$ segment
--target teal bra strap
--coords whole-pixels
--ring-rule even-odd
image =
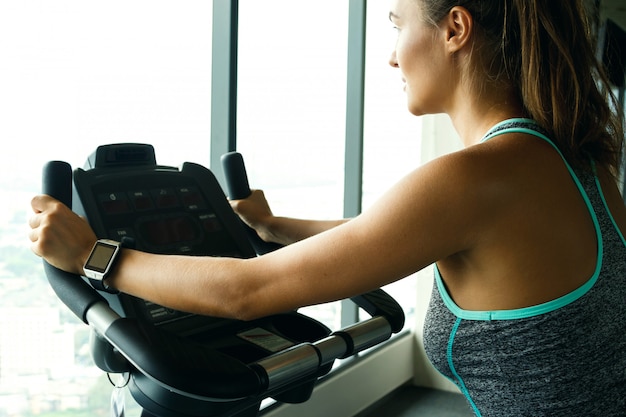
[[[486,141],[502,134],[511,133],[523,133],[533,135],[546,141],[559,153],[578,189],[587,207],[593,222],[596,233],[596,238],[598,243],[596,268],[591,278],[579,288],[555,300],[537,305],[519,309],[488,311],[476,311],[464,310],[457,306],[449,295],[438,268],[435,264],[435,272],[436,284],[444,302],[453,314],[462,319],[477,320],[507,320],[525,318],[547,313],[558,309],[577,300],[589,291],[597,280],[602,265],[603,243],[599,222],[589,198],[577,176],[561,152],[547,136],[531,128],[517,125],[538,125],[533,120],[521,118],[516,118],[503,121],[492,127],[480,142]],[[512,127],[503,127],[506,125],[512,125]]]
[[[504,130],[498,131],[501,127],[507,125],[524,124],[528,124],[538,126],[534,120],[526,118],[511,118],[502,121],[491,127],[487,133],[483,137],[480,142],[484,142],[492,138],[501,134],[500,132]],[[544,136],[544,137],[548,142],[553,143],[549,139]]]

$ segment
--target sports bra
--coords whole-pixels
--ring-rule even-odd
[[[595,228],[597,243],[597,261],[594,273],[582,286],[563,296],[548,302],[520,309],[488,311],[465,310],[456,305],[448,293],[439,270],[435,265],[435,283],[424,326],[424,343],[427,355],[432,364],[458,387],[477,416],[622,416],[626,415],[626,301],[626,241],[609,210],[597,177],[593,174],[572,169],[554,144],[534,121],[527,119],[510,119],[494,125],[482,141],[507,133],[526,133],[547,141],[560,154],[587,207]]]

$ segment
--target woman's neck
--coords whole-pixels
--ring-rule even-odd
[[[511,118],[528,117],[516,94],[512,94],[506,90],[501,90],[490,93],[486,92],[479,94],[467,92],[464,94],[460,94],[460,98],[448,113],[456,130],[460,137],[465,147],[467,147],[477,144],[488,130],[493,126],[499,122]]]

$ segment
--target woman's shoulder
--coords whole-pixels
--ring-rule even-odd
[[[466,180],[471,184],[478,186],[486,184],[514,182],[554,175],[554,171],[562,172],[567,170],[564,160],[552,144],[546,140],[528,133],[518,132],[505,133],[491,139],[439,157],[424,165],[432,165],[427,169],[440,170],[452,174],[460,181]]]
[[[498,191],[500,187],[508,188],[513,185],[528,178],[529,174],[540,174],[536,168],[543,167],[547,172],[552,165],[559,165],[563,163],[550,145],[539,140],[528,140],[523,137],[528,135],[516,133],[509,133],[495,138],[488,142],[481,143],[435,158],[417,169],[415,173],[416,179],[423,177],[430,180],[435,184],[446,184],[453,188],[461,187],[468,191],[472,189],[476,191],[483,190],[487,192]]]
[[[523,133],[507,133],[492,139],[437,158],[423,165],[414,172],[411,180],[416,184],[427,182],[430,190],[444,196],[451,203],[480,219],[484,215],[491,219],[506,214],[508,209],[522,204],[537,203],[548,198],[566,193],[570,194],[576,191],[564,161],[551,144],[539,138]]]

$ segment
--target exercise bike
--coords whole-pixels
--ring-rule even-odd
[[[352,298],[371,318],[334,332],[317,320],[295,311],[250,321],[241,321],[202,316],[174,310],[125,294],[94,289],[85,278],[56,269],[44,261],[44,267],[49,283],[62,302],[93,331],[90,346],[94,363],[106,373],[123,374],[132,397],[142,409],[142,417],[251,417],[258,416],[262,400],[268,398],[287,403],[302,403],[310,398],[317,379],[327,374],[336,360],[348,357],[383,342],[403,328],[405,315],[397,302],[381,289]],[[124,143],[100,146],[87,160],[84,167],[73,170],[65,161],[50,161],[43,169],[43,193],[53,196],[87,219],[98,237],[118,241],[129,247],[153,253],[250,258],[278,248],[262,241],[244,225],[230,207],[225,193],[210,170],[198,164],[184,163],[181,168],[158,165],[153,147],[145,144]],[[222,158],[230,198],[245,198],[250,192],[241,154],[229,153]]]

